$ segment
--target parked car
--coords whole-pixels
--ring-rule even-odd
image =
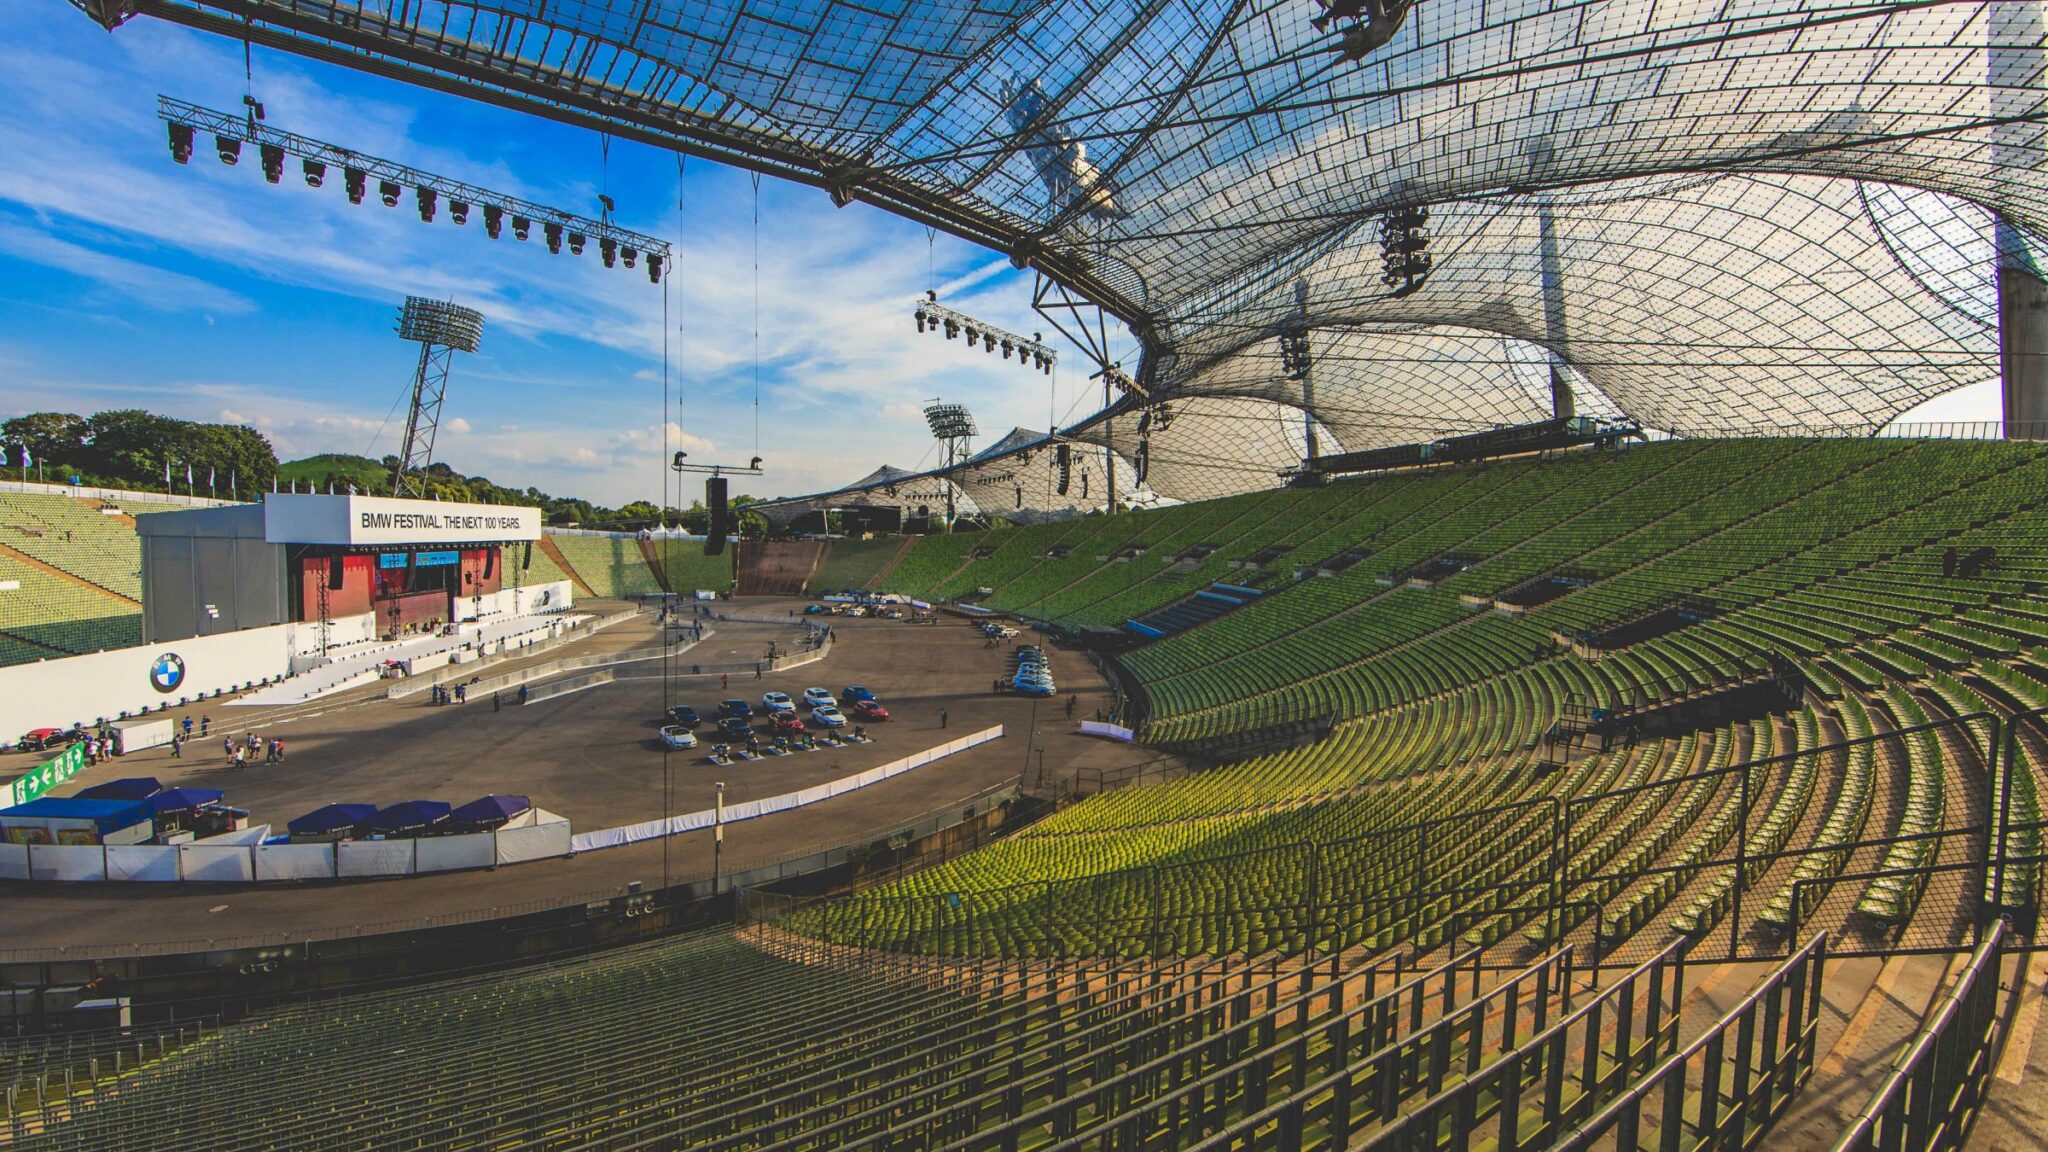
[[[717,722],[717,730],[721,739],[743,741],[753,734],[751,726],[745,717],[726,717]]]
[[[1049,697],[1056,694],[1056,687],[1049,681],[1019,681],[1012,686],[1020,694],[1043,697]]]
[[[666,710],[667,717],[672,724],[688,729],[694,729],[702,723],[701,717],[693,707],[685,705],[673,705]]]
[[[745,699],[728,699],[720,702],[719,707],[720,716],[724,718],[739,718],[744,719],[752,716],[752,708]]]
[[[806,707],[814,708],[822,704],[835,704],[835,698],[830,691],[821,687],[805,688],[802,694],[803,701]]]
[[[687,728],[679,725],[664,726],[660,731],[660,737],[665,746],[671,749],[692,749],[698,746],[698,740],[694,733]]]
[[[851,714],[857,719],[868,721],[886,721],[890,718],[888,710],[878,701],[870,699],[855,702],[850,709]]]
[[[830,729],[842,727],[847,723],[846,717],[833,705],[821,705],[813,709],[811,716],[813,722],[822,727]]]
[[[770,719],[770,731],[778,733],[801,733],[804,729],[804,724],[800,716],[794,710],[771,712]]]
[[[763,694],[762,703],[765,712],[772,714],[794,710],[794,705],[788,695],[781,692],[772,691]]]
[[[842,689],[839,700],[843,703],[850,703],[861,700],[871,700],[876,699],[875,694],[865,686],[853,685]]]
[[[17,743],[17,748],[24,752],[41,751],[66,746],[77,741],[83,734],[77,730],[48,727],[43,727],[29,730]]]

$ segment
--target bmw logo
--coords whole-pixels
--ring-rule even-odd
[[[183,683],[186,673],[184,661],[174,653],[165,653],[157,657],[150,670],[150,680],[152,685],[158,692],[167,694],[174,691]]]

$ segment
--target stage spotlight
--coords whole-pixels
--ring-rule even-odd
[[[625,267],[629,269],[634,268],[636,264],[637,254],[636,250],[631,247],[622,247],[621,252],[622,259]]]
[[[550,222],[544,224],[544,236],[547,247],[551,254],[559,254],[562,246],[563,229],[560,224]]]
[[[218,159],[225,165],[232,166],[237,164],[239,160],[241,147],[241,139],[222,135],[216,135],[216,146]]]
[[[453,222],[459,226],[466,225],[470,208],[469,204],[463,201],[451,200],[450,205],[450,212]]]
[[[647,257],[647,272],[650,283],[659,284],[663,262],[661,256],[650,253]]]
[[[568,238],[569,249],[572,255],[579,255],[583,253],[587,238],[582,232],[570,232]]]
[[[756,456],[750,459],[749,470],[758,471],[762,468],[763,458]]]
[[[608,237],[600,238],[600,250],[603,267],[610,268],[614,266],[617,256],[618,245],[615,240]]]
[[[494,240],[500,237],[502,229],[503,212],[501,208],[486,205],[483,212],[484,227],[488,236]]]
[[[524,242],[529,239],[530,227],[530,222],[526,217],[514,215],[513,220],[513,233],[516,240]]]
[[[418,212],[422,222],[431,223],[435,218],[438,199],[438,194],[430,188],[421,187],[416,190],[416,201]]]
[[[979,336],[978,330],[971,325],[965,325],[964,332],[966,341],[970,346],[978,342]]]
[[[265,143],[259,145],[259,159],[264,178],[269,184],[280,184],[284,163],[284,151],[280,146]]]
[[[195,137],[195,129],[190,125],[173,122],[168,124],[169,144],[174,161],[180,164],[187,164],[194,149]]]
[[[345,188],[349,202],[353,204],[361,204],[365,197],[367,184],[367,172],[356,168],[344,168]]]
[[[918,313],[915,317],[917,329],[918,333],[923,333],[927,331],[927,324],[923,313]]]
[[[402,193],[402,188],[398,183],[387,180],[380,180],[380,200],[387,208],[395,208]]]
[[[1012,341],[1005,337],[1000,343],[1003,359],[1008,360],[1011,358],[1014,348]]]
[[[992,333],[984,331],[983,336],[983,343],[985,352],[993,353],[996,347],[996,336]]]
[[[307,186],[317,189],[323,186],[326,172],[326,164],[312,159],[302,159],[302,174]]]
[[[959,324],[954,320],[949,318],[944,321],[944,327],[947,340],[955,339],[959,334],[960,329]]]

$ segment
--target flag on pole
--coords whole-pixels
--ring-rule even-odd
[[[172,483],[172,466],[167,456],[164,465],[164,481],[167,487]]]
[[[192,464],[188,461],[186,469],[186,477],[188,485],[188,490],[194,486],[194,476]]]
[[[34,463],[29,446],[24,442],[21,446],[21,463],[25,469]]]

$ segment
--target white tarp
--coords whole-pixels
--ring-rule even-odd
[[[724,820],[728,824],[797,808],[862,788],[1003,736],[1003,726],[998,725],[883,765],[805,789],[726,806]],[[575,853],[614,847],[663,835],[664,821],[659,820],[577,834],[572,841]],[[711,809],[670,818],[666,823],[669,836],[710,827],[715,817]]]
[[[39,880],[74,881],[102,881],[106,879],[104,851],[101,845],[38,845],[30,845],[31,864],[35,878]]]
[[[1134,740],[1134,731],[1128,727],[1096,721],[1082,721],[1080,727],[1083,734],[1101,736],[1128,742]]]
[[[0,843],[0,879],[25,880],[30,879],[29,864],[29,853],[27,845],[8,843]]]
[[[415,841],[408,839],[378,841],[343,841],[337,845],[337,872],[342,877],[354,877],[410,874],[414,869],[414,857]]]
[[[253,880],[252,850],[246,845],[215,846],[208,844],[193,843],[179,846],[181,873],[186,881],[232,882]]]
[[[106,879],[113,881],[174,882],[180,880],[178,847],[161,845],[123,845],[107,847],[105,857]]]
[[[500,830],[496,835],[497,864],[509,864],[569,855],[572,850],[571,826],[566,819],[545,810],[535,810],[535,823],[525,827]]]
[[[333,878],[336,874],[335,845],[330,843],[258,845],[254,850],[254,875],[257,880],[292,880]]]
[[[496,863],[495,834],[487,833],[424,837],[417,841],[416,856],[416,871],[423,872],[490,867]]]

